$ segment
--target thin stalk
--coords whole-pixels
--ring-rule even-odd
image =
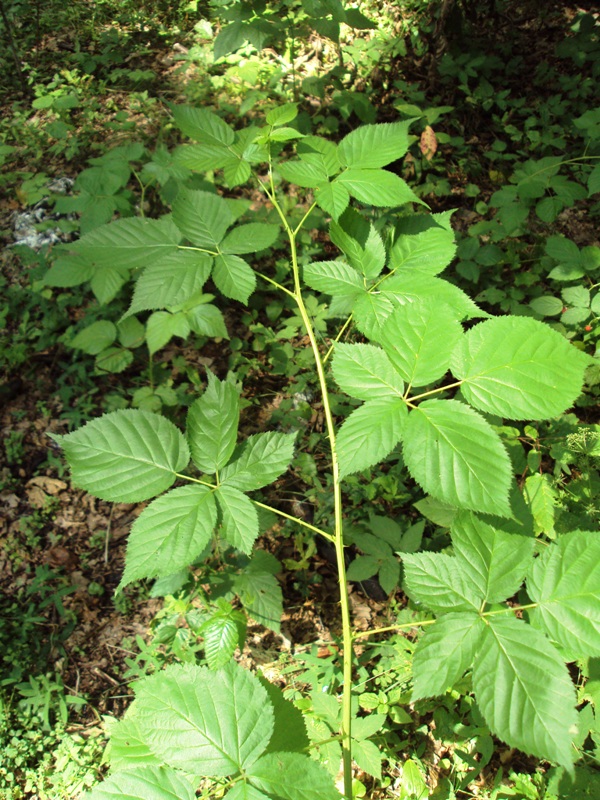
[[[334,498],[334,540],[340,597],[343,637],[343,679],[341,736],[342,746],[344,786],[344,793],[348,800],[352,799],[352,767],[351,734],[352,713],[351,708],[353,652],[353,640],[351,624],[343,538],[343,512],[341,488],[341,482],[336,444],[336,436],[329,398],[324,366],[313,326],[302,296],[296,245],[296,237],[298,229],[292,230],[276,199],[271,173],[270,177],[271,189],[271,199],[281,219],[289,239],[294,283],[294,295],[297,306],[308,336],[313,353],[322,397],[323,409],[330,445]]]

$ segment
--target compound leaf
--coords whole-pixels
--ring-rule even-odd
[[[207,777],[226,777],[249,769],[257,760],[268,745],[273,729],[273,710],[266,692],[256,677],[232,661],[220,670],[215,671],[193,665],[170,665],[160,672],[140,682],[136,697],[136,717],[144,736],[150,747],[165,763],[176,769],[189,770],[191,765],[200,774]]]
[[[461,508],[508,517],[512,515],[508,499],[512,469],[509,457],[499,437],[482,417],[467,406],[455,400],[426,400],[409,414],[404,431],[404,460],[411,474],[430,495],[443,502]]]
[[[510,419],[538,420],[557,416],[569,408],[580,394],[585,369],[590,359],[571,345],[561,334],[533,318],[505,316],[484,321],[468,331],[452,359],[451,369],[455,376],[463,381],[462,392],[469,403],[483,411]]]
[[[541,758],[552,760],[571,769],[573,760],[571,740],[577,719],[574,688],[563,660],[544,636],[533,627],[514,617],[496,617],[487,617],[488,624],[475,661],[473,673],[473,687],[478,705],[491,731],[511,746]]]
[[[278,432],[270,432],[252,435],[246,440],[241,455],[235,460],[226,466],[221,473],[221,483],[243,491],[248,491],[260,488],[272,482],[286,470],[292,460],[296,433],[289,434]]]
[[[251,553],[253,545],[259,534],[259,523],[256,507],[248,497],[236,488],[228,485],[221,485],[216,492],[217,498],[222,514],[223,535],[229,544],[247,554]]]
[[[394,369],[390,360],[385,351],[371,344],[350,344],[338,343],[335,348],[332,367],[334,377],[341,389],[352,397],[363,400],[369,400],[386,397],[401,397],[404,391],[404,385],[402,379]]]
[[[176,474],[188,465],[190,456],[187,444],[181,432],[166,418],[146,411],[126,409],[114,412],[88,422],[84,427],[64,436],[51,436],[60,444],[70,465],[74,484],[104,500],[130,503],[139,502],[155,496],[170,487],[176,479]]]
[[[419,300],[395,307],[383,325],[379,339],[395,369],[407,383],[415,387],[424,386],[440,379],[448,369],[452,353],[463,334],[461,326],[451,309],[438,301],[428,300]]]
[[[230,383],[218,380],[212,373],[208,371],[208,385],[203,395],[192,404],[188,412],[187,421],[187,436],[193,461],[198,469],[207,473],[214,473],[226,465],[232,454],[236,443],[239,420],[239,395],[235,387]]]
[[[532,624],[544,631],[549,637],[571,654],[578,656],[600,656],[600,537],[597,532],[575,531],[562,536],[548,547],[533,563],[527,582],[527,589],[532,601],[538,603],[538,607],[530,611]]]
[[[396,396],[370,400],[352,412],[342,425],[337,436],[337,450],[340,468],[340,476],[344,476],[359,471],[377,464],[391,452],[401,439],[407,416],[407,408],[404,401]]]
[[[460,679],[466,670],[470,668],[485,632],[485,624],[476,612],[446,613],[431,626],[427,628],[418,642],[413,659],[413,670],[414,680],[412,698],[413,702],[419,699],[442,695]]]
[[[193,785],[179,773],[167,767],[146,765],[142,767],[116,772],[93,789],[90,793],[85,795],[86,800],[194,800],[196,794]]]

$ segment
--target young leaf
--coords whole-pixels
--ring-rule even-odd
[[[410,119],[401,122],[370,125],[363,125],[346,135],[338,145],[338,155],[342,165],[355,168],[372,169],[383,167],[400,158],[405,154],[408,148],[408,128],[414,120]]]
[[[427,628],[418,642],[413,659],[413,673],[414,679],[412,697],[413,702],[419,699],[444,695],[462,676],[466,670],[470,668],[485,633],[485,625],[479,614],[472,612],[450,613],[442,615],[432,626]]]
[[[296,118],[298,114],[298,108],[297,103],[287,103],[283,105],[272,109],[266,114],[266,120],[268,124],[275,126],[284,125]]]
[[[340,174],[335,180],[338,186],[342,186],[348,193],[363,203],[377,207],[396,207],[411,202],[422,203],[405,181],[395,174],[385,170],[375,170],[351,168]]]
[[[382,771],[381,767],[384,756],[374,742],[366,740],[361,740],[352,742],[352,753],[353,759],[356,763],[363,771],[381,781],[382,777]]]
[[[552,478],[548,474],[535,473],[527,477],[524,488],[524,495],[533,517],[535,534],[543,533],[550,536],[555,535],[555,511],[557,503],[557,497]]]
[[[64,436],[51,436],[62,448],[70,466],[74,484],[104,500],[115,502],[135,503],[151,498],[169,488],[176,479],[176,474],[188,465],[190,456],[187,444],[181,432],[169,421],[163,417],[146,411],[129,409],[114,412],[88,422],[84,427]]]
[[[143,310],[156,309],[163,309],[185,303],[201,291],[209,276],[212,266],[212,257],[200,252],[179,250],[175,253],[161,258],[155,263],[145,269],[136,284],[131,305],[125,316],[129,316]]]
[[[192,244],[212,251],[216,251],[228,227],[233,223],[234,218],[226,201],[218,195],[202,191],[180,188],[173,205],[173,220],[179,229]]]
[[[499,437],[482,417],[467,406],[455,400],[426,400],[409,414],[405,427],[403,452],[405,462],[411,474],[429,494],[443,502],[462,508],[507,517],[512,515],[508,499],[512,469],[508,455]]]
[[[535,545],[535,539],[507,533],[497,530],[468,512],[458,512],[452,523],[452,540],[457,558],[465,564],[465,568],[487,603],[501,602],[518,591],[531,564]]]
[[[333,779],[321,765],[307,756],[297,753],[278,752],[265,755],[256,762],[247,772],[248,779],[252,785],[270,796],[275,797],[279,800],[340,800],[340,795],[334,784]]]
[[[324,262],[313,262],[306,265],[303,272],[304,280],[307,285],[314,289],[331,295],[354,296],[364,290],[364,279],[354,268],[341,261],[326,261]]]
[[[149,351],[151,355],[159,351],[170,341],[173,336],[178,336],[185,339],[190,333],[190,327],[188,319],[184,312],[179,312],[174,314],[164,311],[156,311],[148,318],[146,326],[146,340]]]
[[[473,672],[473,687],[478,705],[491,731],[510,745],[530,754],[557,762],[571,770],[573,759],[571,740],[577,719],[575,708],[575,692],[566,667],[559,655],[546,638],[533,627],[514,617],[488,617],[488,624],[475,661]]]
[[[484,321],[468,331],[453,357],[451,367],[453,374],[463,382],[462,392],[469,403],[483,411],[510,419],[538,420],[554,417],[568,409],[581,392],[584,372],[590,358],[575,348],[560,334],[542,323],[531,318],[506,316]]]
[[[337,222],[333,221],[330,226],[330,236],[332,241],[345,255],[351,265],[362,273],[367,279],[372,280],[378,277],[385,264],[386,258],[385,248],[380,235],[375,227],[353,209],[348,207]]]
[[[170,665],[160,672],[140,682],[136,698],[136,718],[151,749],[169,766],[186,771],[192,769],[207,777],[226,777],[250,769],[267,747],[273,730],[273,711],[266,692],[256,677],[233,662],[215,671],[193,665]]]
[[[102,226],[87,234],[73,244],[68,246],[69,251],[84,259],[92,266],[111,268],[117,265],[120,271],[144,267],[168,254],[175,252],[182,236],[169,217],[156,220],[131,217],[118,220]]]
[[[391,452],[401,439],[407,416],[407,408],[405,403],[400,397],[385,397],[368,401],[352,412],[342,425],[337,436],[337,451],[339,460],[341,477],[359,471],[377,464]]]
[[[192,404],[188,412],[187,421],[187,437],[190,448],[192,459],[199,470],[212,474],[223,468],[232,455],[236,443],[239,420],[239,395],[235,387],[226,381],[219,381],[212,373],[208,371],[208,385],[203,395]]]
[[[372,291],[370,292],[364,291],[357,299],[354,304],[353,311],[357,328],[366,336],[373,341],[379,341],[381,336],[381,332],[385,323],[395,306],[391,295],[381,292]]]
[[[456,251],[453,231],[435,226],[414,235],[400,235],[394,244],[390,252],[390,269],[406,273],[418,271],[433,276],[443,271],[454,258]]]
[[[394,308],[383,325],[379,339],[395,369],[408,384],[416,387],[425,386],[442,378],[448,369],[452,353],[463,334],[461,326],[451,309],[438,301],[428,300],[420,300]]]
[[[232,609],[229,613],[219,612],[211,617],[202,627],[201,632],[204,638],[205,655],[210,669],[218,669],[229,662],[236,648],[243,645],[240,641],[240,625],[245,626],[246,619],[242,612]]]
[[[256,285],[256,277],[252,269],[245,260],[236,255],[218,255],[215,259],[213,274],[213,279],[217,287],[225,296],[246,304]]]
[[[552,543],[533,563],[527,582],[527,591],[533,602],[539,606],[530,612],[532,624],[539,628],[569,653],[579,657],[600,656],[600,538],[596,532],[575,531],[561,536],[556,543]]]
[[[106,320],[98,320],[80,331],[67,345],[75,349],[79,349],[88,354],[92,355],[96,355],[113,343],[117,337],[117,329],[113,322]]]
[[[261,223],[249,223],[235,228],[228,233],[220,244],[220,249],[223,254],[237,254],[256,253],[271,247],[277,239],[280,230],[278,225]]]
[[[283,612],[282,593],[280,585],[274,575],[269,572],[254,570],[251,562],[248,568],[234,579],[234,590],[238,595],[247,613],[259,623],[276,632],[280,632],[280,622]]]
[[[259,525],[256,507],[248,497],[237,489],[227,485],[223,485],[215,492],[222,514],[223,536],[229,544],[247,554],[251,553],[254,544],[259,534]]]
[[[405,572],[404,583],[406,591],[413,600],[440,614],[456,611],[478,612],[481,608],[484,597],[479,587],[473,585],[471,577],[457,559],[445,554],[421,553],[419,554],[404,554],[402,558]]]
[[[346,188],[336,181],[320,185],[315,193],[315,200],[318,206],[331,216],[336,221],[348,206],[350,200],[350,196]]]
[[[335,348],[332,367],[334,377],[341,389],[352,397],[363,400],[369,400],[387,397],[401,397],[404,392],[404,383],[393,367],[386,353],[380,348],[367,344],[350,344],[338,343]]]
[[[132,526],[127,548],[126,567],[119,588],[139,579],[172,574],[192,564],[209,542],[217,521],[216,507],[213,492],[205,486],[192,485],[179,487],[156,499],[141,513]]]
[[[187,136],[192,139],[209,145],[226,146],[233,144],[235,136],[234,132],[222,119],[212,112],[202,108],[198,108],[182,105],[171,105],[170,108],[178,128]]]
[[[194,800],[196,794],[193,785],[180,773],[167,767],[157,766],[144,766],[117,772],[112,775],[94,788],[90,793],[85,795],[85,800]]]
[[[246,441],[240,456],[224,468],[221,474],[221,483],[243,491],[258,489],[272,482],[286,470],[292,460],[296,433],[288,434],[276,432],[251,435]]]

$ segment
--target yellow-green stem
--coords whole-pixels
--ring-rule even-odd
[[[330,404],[323,360],[319,348],[312,323],[302,296],[296,246],[296,238],[299,228],[292,230],[276,199],[271,176],[271,189],[270,198],[281,219],[289,239],[294,283],[294,297],[308,336],[313,353],[322,397],[323,409],[330,446],[334,497],[334,537],[342,622],[343,654],[342,720],[340,734],[342,745],[344,793],[347,800],[352,799],[352,764],[351,731],[352,716],[351,705],[353,654],[353,644],[344,551],[341,482],[337,452],[335,428]]]

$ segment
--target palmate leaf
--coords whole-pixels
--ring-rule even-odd
[[[190,565],[200,554],[209,542],[217,521],[216,505],[213,492],[205,486],[194,485],[178,487],[152,502],[135,521],[132,527],[127,547],[126,568],[119,589],[136,579],[170,575]]]
[[[463,334],[461,326],[451,309],[438,301],[428,300],[418,300],[395,308],[385,321],[379,338],[385,351],[396,370],[407,383],[415,387],[424,386],[440,379],[448,369],[452,353]]]
[[[296,433],[288,434],[276,432],[251,435],[245,442],[240,456],[224,468],[221,474],[221,483],[243,491],[258,489],[272,482],[286,470],[292,460]]]
[[[462,563],[472,583],[476,585],[486,603],[497,603],[510,597],[518,591],[531,564],[536,541],[530,537],[520,536],[497,530],[468,512],[460,512],[454,517],[451,528],[454,548],[457,559]]]
[[[377,464],[391,452],[401,439],[407,416],[407,407],[405,401],[396,396],[370,400],[352,412],[342,425],[336,439],[341,477],[357,472]]]
[[[441,501],[460,508],[508,517],[512,514],[508,500],[512,469],[509,457],[499,437],[482,417],[467,406],[455,400],[426,400],[409,414],[403,434],[403,451],[405,463],[411,474],[429,494]]]
[[[248,770],[266,749],[273,730],[273,710],[266,692],[256,677],[233,662],[216,671],[194,665],[170,665],[159,673],[141,681],[136,696],[135,716],[145,739],[152,750],[169,766],[186,771],[191,769],[206,777],[224,777]]]
[[[484,598],[479,588],[473,585],[469,574],[465,572],[464,567],[457,559],[445,554],[419,553],[421,554],[406,554],[402,556],[405,572],[404,584],[407,592],[411,598],[436,612],[442,614],[453,611],[479,612]]]
[[[470,668],[485,632],[485,624],[479,614],[471,611],[461,613],[447,613],[437,619],[433,626],[427,628],[418,642],[413,659],[413,674],[414,678],[412,702],[423,698],[441,696],[460,679],[466,670]]]
[[[219,381],[212,373],[208,371],[208,385],[203,395],[190,406],[187,418],[187,437],[193,462],[197,468],[204,472],[212,474],[224,467],[233,453],[236,443],[239,420],[239,393],[233,385],[225,381]]]
[[[342,261],[311,262],[305,266],[303,272],[304,281],[310,287],[318,291],[333,295],[348,296],[352,297],[365,290],[364,279],[354,268]]]
[[[225,296],[246,304],[256,285],[256,277],[253,270],[245,260],[236,255],[227,254],[219,255],[215,258],[213,273],[213,279],[217,287]]]
[[[68,250],[86,261],[89,265],[99,268],[117,268],[121,271],[145,267],[167,254],[176,252],[177,246],[181,240],[181,234],[169,216],[157,220],[138,218],[125,218],[102,226],[87,234],[73,244],[68,246]]]
[[[530,597],[538,606],[530,612],[532,624],[539,628],[570,654],[577,657],[600,656],[600,537],[597,532],[576,531],[561,536],[545,550],[533,564],[527,582],[527,590]]]
[[[179,773],[167,767],[145,766],[115,773],[93,789],[90,793],[85,795],[86,800],[195,800],[195,790],[192,784]]]
[[[575,348],[558,332],[531,318],[507,316],[486,320],[468,331],[452,359],[451,368],[454,375],[463,382],[462,392],[469,403],[486,412],[499,415],[509,419],[545,419],[559,415],[571,406],[581,391],[584,372],[590,358]]]
[[[180,250],[168,256],[162,257],[155,263],[145,269],[136,284],[130,308],[124,316],[126,317],[144,310],[163,309],[185,303],[200,292],[209,277],[213,261],[209,255],[191,250]]]
[[[338,155],[341,163],[345,166],[364,169],[374,169],[383,167],[400,158],[405,154],[408,148],[408,128],[414,120],[410,119],[401,122],[370,125],[363,125],[346,135],[338,145]]]
[[[192,244],[215,252],[227,229],[233,223],[234,218],[225,199],[216,194],[197,190],[190,190],[181,187],[173,204],[173,220],[179,229]]]
[[[223,536],[229,544],[247,554],[251,554],[254,543],[259,535],[259,521],[256,507],[246,495],[237,489],[227,485],[222,485],[217,489],[216,494],[222,516],[222,528]]]
[[[485,633],[476,656],[473,672],[473,687],[478,705],[491,731],[510,745],[530,754],[557,762],[571,770],[573,759],[571,742],[577,719],[575,708],[575,692],[567,669],[560,656],[544,636],[533,627],[514,617],[488,616]]]
[[[325,768],[307,756],[297,753],[285,753],[279,752],[265,755],[252,765],[247,773],[248,779],[253,786],[266,793],[268,797],[273,797],[279,800],[341,800],[340,794],[336,788],[332,778]]]
[[[116,411],[89,422],[83,427],[65,436],[51,436],[62,448],[70,466],[74,484],[106,501],[134,503],[153,497],[170,487],[176,479],[176,474],[188,465],[190,456],[187,444],[182,434],[170,421],[159,415],[145,411],[128,409]]]
[[[338,343],[335,348],[332,367],[334,377],[341,389],[352,397],[363,400],[370,400],[385,397],[402,397],[404,390],[404,385],[400,376],[394,369],[390,360],[384,350],[369,344],[350,344]]]

